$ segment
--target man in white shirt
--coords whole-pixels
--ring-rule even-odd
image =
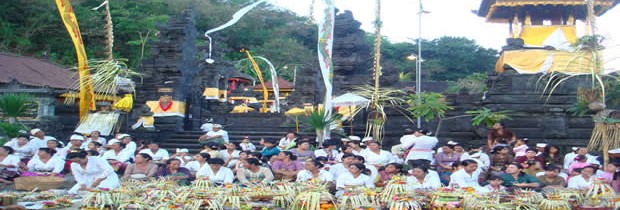
[[[129,154],[131,159],[135,158],[135,154],[137,149],[137,145],[133,140],[132,142],[132,137],[128,134],[122,134],[118,136],[118,140],[124,144],[125,144],[125,148],[122,150],[124,150]]]
[[[355,159],[355,155],[348,153],[346,154],[344,154],[342,158],[342,163],[340,163],[336,164],[331,167],[330,166],[329,172],[332,173],[334,180],[337,180],[339,176],[345,174],[345,173],[349,173],[348,168],[353,162]]]
[[[595,168],[592,166],[587,166],[582,169],[582,170],[580,175],[578,176],[573,177],[568,180],[568,184],[567,188],[574,189],[581,189],[579,190],[587,189],[592,186],[593,182],[596,178],[597,177],[593,174],[595,173]]]
[[[412,165],[411,161],[420,159],[428,161],[429,163],[433,161],[433,149],[437,144],[439,140],[435,137],[427,136],[429,130],[421,129],[414,131],[410,129],[405,129],[405,135],[401,139],[401,144],[402,148],[409,151],[405,159],[407,163],[411,166]]]
[[[598,165],[601,165],[596,156],[595,156],[588,154],[588,149],[584,147],[578,147],[575,153],[570,153],[565,155],[564,162],[564,169],[568,170],[571,164],[575,161],[575,157],[579,155],[583,155],[587,157],[587,163]]]
[[[105,138],[101,137],[100,136],[100,132],[98,131],[92,131],[89,138],[87,138],[85,142],[82,145],[82,149],[86,149],[89,143],[93,141],[98,142],[102,145],[106,145],[107,144],[107,140]]]
[[[165,150],[160,148],[158,143],[154,142],[149,142],[147,146],[148,146],[148,149],[143,149],[138,152],[150,155],[155,161],[165,161],[170,158],[168,151]]]
[[[279,140],[278,147],[283,151],[288,150],[294,144],[296,144],[296,134],[292,132],[288,132],[285,136]]]
[[[202,124],[200,128],[202,131],[207,132],[212,131],[213,125],[214,125],[213,123],[213,119],[208,119],[207,118],[206,123]]]
[[[31,141],[30,139],[29,144],[31,144],[33,148],[37,150],[40,148],[45,148],[47,145],[47,141],[55,139],[55,138],[49,136],[45,136],[45,134],[41,129],[35,128],[30,131],[30,133],[32,136]]]
[[[458,185],[458,187],[470,187],[474,188],[477,192],[481,193],[485,193],[489,191],[489,190],[481,186],[478,181],[481,170],[478,170],[478,166],[476,161],[472,160],[463,160],[462,163],[463,168],[453,173],[450,177],[450,186],[457,187],[453,185]]]
[[[471,159],[476,161],[481,169],[486,170],[489,168],[491,163],[490,158],[482,149],[481,147],[472,147],[468,153],[464,153],[461,157],[461,160]]]
[[[224,144],[229,142],[229,138],[228,133],[224,130],[223,130],[221,125],[219,124],[214,124],[212,130],[213,128],[213,130],[206,133],[205,135],[201,136],[199,140],[208,142],[211,141],[218,143],[220,146]]]
[[[70,137],[70,139],[69,144],[65,147],[56,151],[59,153],[61,153],[60,156],[62,157],[66,157],[67,154],[70,153],[71,150],[74,150],[81,149],[81,147],[84,141],[84,137],[80,135],[75,134]],[[47,142],[46,145],[45,147],[47,147]]]

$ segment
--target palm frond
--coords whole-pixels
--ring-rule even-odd
[[[130,78],[137,76],[141,77],[142,74],[130,69],[126,63],[128,59],[118,59],[114,60],[93,60],[89,61],[89,69],[92,74],[90,79],[94,90],[96,93],[104,96],[116,96],[121,88],[122,89],[131,93],[135,92],[134,85]],[[80,85],[79,80],[76,83],[72,85],[72,89],[79,89]]]
[[[7,93],[0,96],[0,110],[6,117],[10,117],[14,118],[24,116],[29,109],[33,108],[35,104],[34,104],[32,100],[32,96],[28,94],[18,93]]]

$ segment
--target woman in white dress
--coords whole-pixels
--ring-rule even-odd
[[[20,162],[20,158],[14,155],[13,156],[14,151],[12,147],[7,146],[3,146],[1,147],[0,148],[0,183],[10,183],[14,180],[13,179],[19,176],[18,170],[18,166]]]
[[[190,161],[184,166],[189,170],[193,177],[197,177],[197,172],[201,170],[205,171],[209,171],[210,169],[209,164],[208,166],[207,160],[211,159],[210,155],[207,153],[199,153],[194,156],[194,161]]]
[[[582,190],[587,189],[592,186],[594,180],[597,178],[595,174],[596,169],[592,166],[584,166],[580,175],[572,177],[568,180],[568,184],[567,188],[574,189],[578,189]]]
[[[34,144],[29,144],[28,136],[22,134],[17,137],[17,142],[12,147],[14,150],[14,155],[19,157],[21,161],[25,164],[32,158],[37,151],[33,145]]]
[[[218,185],[227,184],[231,184],[234,179],[234,174],[230,168],[224,167],[225,161],[220,158],[214,158],[207,160],[210,170],[199,170],[196,176],[199,178],[206,177],[214,183]]]
[[[52,176],[62,176],[62,170],[64,169],[65,161],[58,157],[53,155],[57,152],[53,149],[49,148],[39,148],[38,155],[28,162],[26,170],[31,173],[23,172],[21,176],[38,176],[50,174],[48,175]]]
[[[366,149],[361,152],[361,157],[362,155],[365,159],[367,164],[368,164],[372,165],[378,168],[392,162],[396,162],[394,161],[392,153],[389,152],[385,150],[382,150],[381,147],[380,143],[376,141],[370,141],[366,143],[367,147],[367,149]]]
[[[346,188],[357,187],[375,188],[374,181],[368,175],[361,173],[366,170],[365,164],[359,163],[355,163],[350,165],[349,165],[348,169],[349,173],[346,173],[339,176],[336,182],[336,186],[338,190],[336,194],[337,197],[341,196]]]
[[[128,152],[130,151],[123,149],[125,148],[125,144],[121,142],[113,142],[111,145],[111,150],[106,151],[102,156],[103,159],[107,160],[108,163],[113,167],[115,171],[124,171],[128,164],[132,155]]]
[[[69,193],[75,194],[79,191],[89,190],[96,188],[101,188],[114,189],[120,187],[120,181],[112,166],[104,159],[100,157],[87,157],[87,151],[81,150],[70,150],[65,158],[71,162],[71,170],[77,184],[72,187],[69,191]]]
[[[322,182],[332,182],[333,180],[333,175],[327,171],[326,171],[322,169],[324,165],[319,161],[315,159],[314,160],[306,161],[304,164],[304,170],[299,171],[297,175],[296,181],[299,182],[304,182],[312,180],[317,180],[317,179]]]
[[[414,166],[412,169],[412,175],[414,176],[408,176],[407,179],[407,183],[408,189],[412,190],[419,189],[436,189],[441,187],[441,182],[438,176],[434,174],[429,174],[428,170],[426,167],[420,166]]]
[[[322,144],[323,148],[314,151],[314,155],[315,157],[319,157],[324,156],[322,157],[327,157],[328,161],[327,163],[331,165],[333,165],[337,163],[338,150],[336,149],[338,146],[338,142],[333,141],[329,140],[331,141],[326,141]]]

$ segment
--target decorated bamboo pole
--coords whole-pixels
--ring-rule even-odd
[[[377,110],[376,106],[379,102],[380,77],[382,73],[380,62],[381,52],[380,53],[381,45],[381,28],[382,24],[381,19],[381,0],[376,0],[376,16],[375,20],[374,59],[373,77],[374,81],[374,87],[370,105],[370,110],[372,110],[372,119],[368,123],[374,124],[376,120],[382,116]],[[381,141],[380,128],[376,125],[371,125],[370,128],[371,133],[367,135],[372,135],[375,140]]]
[[[111,18],[110,10],[109,5],[110,4],[108,0],[106,0],[105,3],[105,10],[106,14],[105,18],[106,22],[105,28],[106,32],[106,44],[105,48],[106,52],[107,60],[113,60],[113,44],[114,40],[113,31],[113,24]]]

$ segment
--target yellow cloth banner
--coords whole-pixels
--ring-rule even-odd
[[[573,25],[569,26],[524,26],[523,30],[520,35],[526,45],[538,46],[542,46],[547,45],[543,42],[551,40],[549,40],[554,33],[558,33],[561,31],[561,35],[564,40],[569,42],[570,44],[574,44],[577,40],[576,31],[576,27]]]
[[[172,104],[165,108],[161,105],[159,101],[147,101],[146,104],[151,110],[154,114],[152,116],[157,117],[174,116],[185,117],[185,106],[186,106],[185,102],[177,101],[172,101]]]
[[[77,20],[69,0],[55,0],[56,4],[62,20],[73,42],[76,51],[78,63],[78,70],[80,86],[79,101],[80,99],[79,108],[80,119],[84,119],[90,110],[96,110],[94,96],[94,92],[87,62],[87,57],[83,43],[80,30],[78,25]]]
[[[553,51],[528,49],[530,50],[524,50],[504,51],[496,63],[496,71],[500,73],[504,71],[504,66],[507,65],[514,69],[521,74],[530,74],[556,72],[559,72],[567,74],[586,74],[591,73],[592,65],[588,54],[581,52]]]

